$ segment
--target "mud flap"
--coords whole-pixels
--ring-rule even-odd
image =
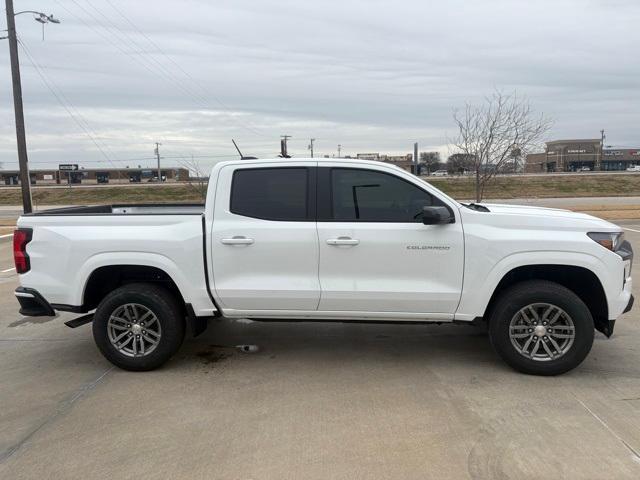
[[[205,331],[208,325],[208,317],[197,317],[191,303],[186,303],[187,318],[193,337],[197,337]]]
[[[86,315],[75,318],[66,322],[64,322],[66,326],[70,327],[71,328],[76,328],[83,325],[93,322],[94,314],[92,313]]]
[[[599,331],[604,334],[609,339],[613,333],[615,324],[615,320],[595,320],[595,329]]]

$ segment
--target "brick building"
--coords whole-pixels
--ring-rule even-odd
[[[357,159],[364,160],[372,160],[390,163],[410,172],[412,171],[413,165],[413,154],[410,153],[405,155],[391,155],[375,153],[358,153],[356,156]]]
[[[601,139],[577,139],[575,140],[559,140],[546,143],[546,151],[527,155],[525,165],[525,173],[554,172],[574,172],[583,169],[598,171],[622,171],[631,166],[640,165],[640,148],[630,148],[622,149],[602,148]]]

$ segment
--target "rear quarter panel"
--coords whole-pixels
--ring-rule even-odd
[[[18,227],[33,227],[33,240],[26,246],[31,262],[31,271],[19,276],[21,285],[37,289],[50,303],[81,306],[87,279],[96,268],[111,265],[142,265],[156,267],[166,272],[175,282],[187,302],[192,304],[197,315],[210,315],[214,307],[208,295],[204,273],[202,223],[200,215],[120,215],[80,216],[27,216],[19,218]]]

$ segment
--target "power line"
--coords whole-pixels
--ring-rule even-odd
[[[106,0],[113,10],[117,13],[136,31],[142,36],[163,56],[168,60],[197,87],[202,91],[204,95],[209,95],[224,109],[231,113],[232,109],[225,104],[221,99],[214,95],[208,93],[204,87],[176,61],[171,56],[164,52],[158,44],[142,31],[139,28],[133,21],[109,0]]]
[[[132,44],[144,51],[145,47],[139,43],[136,39],[123,30],[101,11],[87,0],[86,4],[90,6],[100,16],[105,19],[108,25],[87,9],[81,4],[75,0],[71,0],[75,5],[87,15],[100,27],[106,31],[110,36],[105,36],[95,29],[80,17],[73,13],[63,5],[59,3],[60,6],[90,29],[97,33],[108,42],[122,53],[132,58],[138,57],[139,64],[152,74],[160,77],[172,84],[180,90],[196,104],[206,110],[215,110],[210,106],[206,97],[198,94],[187,87],[174,73],[155,58],[146,56],[138,52],[130,52],[125,49]],[[228,118],[240,127],[256,135],[265,137],[265,135],[255,129],[244,124],[232,115]],[[125,48],[114,42],[112,38],[122,44]]]
[[[103,35],[82,19],[67,9],[68,12],[81,21],[89,28],[101,36],[122,53],[132,58],[139,57],[138,63],[155,76],[159,75],[175,85],[188,96],[193,96],[186,88],[168,73],[166,71],[160,63],[159,67],[154,66],[154,61],[157,66],[157,61],[151,57],[147,57],[138,52],[130,52],[126,49],[132,44],[142,50],[145,50],[137,42],[124,32],[107,17],[95,7],[87,2],[86,3],[109,22],[112,26],[110,27],[104,23],[96,16],[75,0],[71,0],[74,4],[93,20],[96,24],[107,32],[108,36]],[[116,43],[113,39],[117,40],[120,43]]]
[[[105,150],[109,149],[106,145],[100,145],[98,135],[91,128],[88,122],[51,78],[46,75],[44,67],[39,65],[29,51],[25,44],[21,42],[21,46],[29,58],[36,72],[40,77],[44,84],[54,96],[60,105],[64,108],[75,123],[80,127],[106,160],[113,165],[115,161],[121,162],[147,160],[147,158],[131,159],[120,159],[114,160]],[[63,5],[59,5],[89,28],[97,33],[104,38],[111,44],[126,55],[131,56],[128,52],[93,28],[82,19],[74,14]],[[111,31],[106,27],[93,15],[76,2],[71,0],[80,8],[98,23],[104,29],[108,32]],[[199,155],[192,158],[235,158],[231,155]],[[156,73],[149,67],[147,58],[141,57],[142,62],[139,63],[151,73]],[[180,156],[167,158],[185,159],[188,156],[181,154]],[[195,81],[187,72],[180,68],[184,73],[188,77],[195,83]],[[83,163],[102,163],[102,159],[96,162],[86,161]],[[176,64],[166,53],[162,52],[169,60]],[[168,77],[170,81],[179,81],[174,77]],[[157,48],[160,49],[151,39],[147,39]],[[125,43],[121,38],[116,35],[115,36],[120,42]],[[120,28],[114,25],[120,32],[124,34]],[[156,61],[160,67],[164,69],[163,65]],[[134,39],[133,41],[136,45],[140,46]],[[33,162],[36,163],[51,163],[49,162]],[[130,40],[131,36],[125,34]],[[259,145],[272,145],[264,143]],[[91,7],[97,10],[92,4]]]
[[[74,121],[84,132],[94,144],[105,158],[108,161],[113,165],[114,163],[113,158],[104,150],[109,150],[108,146],[99,144],[99,138],[86,119],[66,96],[62,90],[51,77],[46,74],[45,67],[41,65],[36,61],[26,45],[20,40],[20,44],[31,63],[45,85],[67,112]]]
[[[30,60],[32,65],[38,73],[45,77],[43,80],[45,85],[49,88],[49,84],[56,90],[62,101],[68,105],[74,112],[77,118],[83,123],[87,130],[90,130],[93,135],[97,138],[97,136],[86,119],[78,110],[68,98],[58,84],[51,77],[46,74],[46,67],[38,63],[30,52],[26,44],[20,41],[20,44]],[[103,145],[106,150],[109,146]]]
[[[35,60],[26,46],[19,38],[18,42],[37,73],[47,88],[58,102],[67,112],[74,122],[81,128],[104,157],[108,161],[115,167],[114,163],[87,128],[76,116],[71,110],[52,85],[53,81],[48,80],[46,75]]]
[[[128,39],[128,43],[116,32],[107,26],[98,18],[77,2],[72,0],[74,4],[78,7],[96,23],[106,34],[99,30],[59,2],[58,3],[66,12],[75,18],[90,30],[97,34],[123,54],[127,56],[154,76],[159,75],[169,82],[175,85],[194,101],[195,94],[186,89],[183,83],[162,65],[157,60],[153,59],[162,70],[158,70],[153,64],[151,64],[149,59],[137,52],[131,53],[125,49],[132,43],[140,49],[144,49],[144,47],[114,24],[107,18],[117,31],[121,32]],[[206,104],[206,99],[202,97],[199,99],[195,97],[195,103]],[[92,8],[105,18],[104,14],[91,5]],[[237,119],[231,117],[231,120],[237,123]],[[210,108],[205,105],[205,109]],[[120,43],[125,46],[123,48]]]

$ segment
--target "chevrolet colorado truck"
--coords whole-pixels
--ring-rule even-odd
[[[66,323],[73,327],[90,322],[98,349],[111,363],[128,370],[151,370],[163,364],[181,347],[187,326],[194,336],[202,332],[211,318],[219,316],[260,320],[470,323],[486,322],[493,349],[512,367],[528,374],[551,375],[563,373],[579,365],[590,351],[596,330],[611,336],[616,319],[631,308],[633,301],[631,272],[633,252],[620,227],[591,216],[558,209],[492,204],[461,204],[419,178],[392,165],[371,161],[335,159],[265,159],[224,162],[213,166],[205,205],[120,205],[75,207],[51,210],[20,216],[14,236],[14,257],[20,284],[15,293],[24,316],[56,315],[57,311],[85,314]]]

